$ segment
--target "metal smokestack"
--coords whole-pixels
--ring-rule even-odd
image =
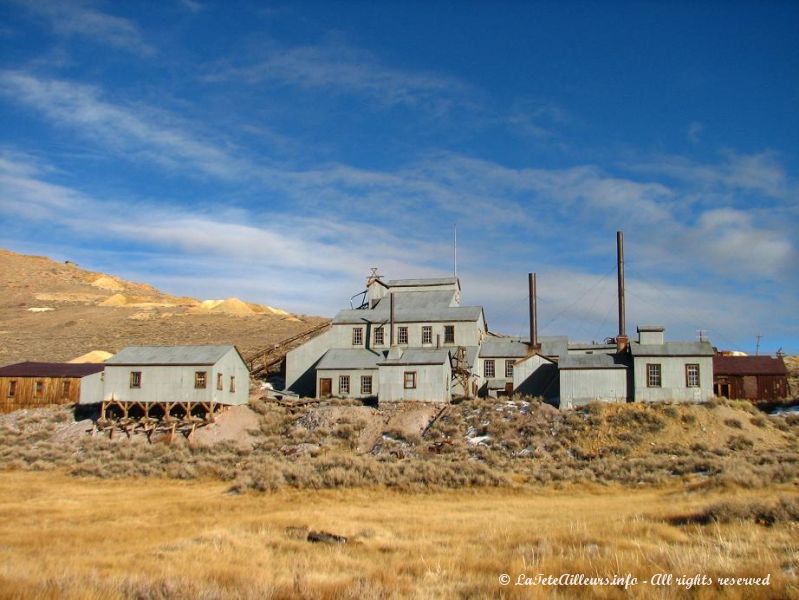
[[[625,304],[624,260],[624,238],[623,231],[619,230],[617,233],[617,263],[618,285],[618,324],[617,349],[620,353],[625,350],[628,344],[628,339],[626,333]]]
[[[531,348],[538,348],[537,327],[537,303],[536,280],[536,273],[528,273],[529,301],[530,344]]]

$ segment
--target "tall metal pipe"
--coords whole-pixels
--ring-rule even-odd
[[[618,284],[618,337],[626,338],[625,302],[624,262],[624,240],[623,231],[619,230],[617,233],[617,262]]]
[[[395,312],[394,295],[392,291],[389,295],[390,299],[390,336],[389,334],[390,341],[390,345],[392,348],[395,344],[394,329]]]
[[[538,348],[537,327],[537,303],[536,280],[536,273],[528,273],[529,301],[530,342],[532,348]]]

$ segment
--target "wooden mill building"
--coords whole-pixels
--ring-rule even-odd
[[[745,399],[756,401],[768,402],[787,398],[789,394],[788,381],[788,371],[782,359],[766,356],[729,356],[717,355],[713,357],[714,380],[714,392],[716,396],[737,399]]]
[[[102,392],[102,380],[103,364],[83,363],[58,363],[24,362],[0,368],[0,414],[27,408],[33,408],[56,404],[74,404],[79,402],[88,403],[99,402]]]

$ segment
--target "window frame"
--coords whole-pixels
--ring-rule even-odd
[[[130,371],[129,378],[129,389],[141,389],[142,385],[142,371]]]
[[[444,344],[455,344],[455,328],[454,324],[448,324],[444,326]]]
[[[350,375],[339,375],[339,379],[338,386],[339,395],[350,394],[351,387],[350,384]]]
[[[646,363],[646,374],[647,388],[662,388],[662,363]]]
[[[432,326],[428,325],[422,325],[421,336],[423,346],[426,344],[431,345],[433,342]]]
[[[494,359],[483,359],[483,367],[484,374],[482,375],[486,378],[496,378],[496,367]],[[489,372],[489,365],[490,367],[490,375]]]
[[[364,346],[364,327],[352,327],[352,346]]]
[[[40,398],[44,396],[45,385],[43,380],[36,380],[34,386],[34,398]]]
[[[374,344],[377,346],[381,346],[385,345],[385,329],[382,325],[375,328],[374,331]]]
[[[208,378],[207,375],[207,371],[195,371],[194,385],[194,389],[207,389]]]
[[[373,375],[361,375],[360,380],[360,391],[362,395],[367,394],[371,395],[373,392]],[[363,385],[368,381],[368,386]]]
[[[71,383],[73,383],[69,380],[64,380],[62,383],[62,396],[64,397],[68,397],[71,391]]]
[[[223,373],[217,373],[217,382],[216,389],[219,391],[224,391],[224,377]]]
[[[398,345],[408,345],[409,333],[407,326],[398,326],[397,331],[397,341]]]
[[[686,363],[685,366],[685,382],[687,388],[701,388],[701,374],[700,367],[699,363]],[[695,367],[695,383],[691,383],[691,379],[690,370]]]
[[[7,392],[7,397],[10,398],[16,398],[17,380],[10,380],[9,382],[9,386]]]
[[[416,389],[416,377],[417,371],[404,371],[403,374],[403,389]],[[409,376],[410,378],[410,386],[409,383]]]
[[[506,359],[505,362],[505,378],[512,378],[513,376],[514,365],[515,361],[510,359]]]
[[[236,377],[233,375],[230,376],[229,385],[229,392],[231,393],[235,393],[236,391]]]

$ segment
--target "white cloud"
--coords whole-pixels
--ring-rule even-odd
[[[45,19],[56,33],[65,37],[78,36],[89,39],[138,54],[148,56],[155,53],[155,49],[146,42],[138,26],[130,20],[100,12],[87,3],[78,1],[40,0],[19,2],[30,11],[40,17]]]
[[[704,129],[704,125],[700,122],[696,121],[692,121],[689,125],[686,134],[688,138],[692,143],[697,144],[701,141],[701,135]]]

